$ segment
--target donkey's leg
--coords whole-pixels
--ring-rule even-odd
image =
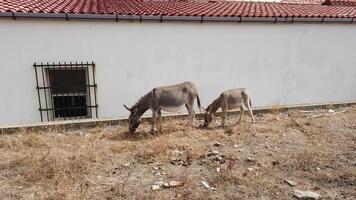
[[[193,126],[195,114],[193,109],[193,105],[188,103],[186,104],[185,105],[185,106],[189,114],[189,123],[192,127]]]
[[[243,105],[241,105],[240,108],[240,117],[237,123],[240,123],[242,120],[245,110]]]
[[[222,120],[221,127],[225,127],[226,123],[227,115],[227,110],[226,106],[223,106],[221,107],[222,111]]]
[[[159,126],[159,131],[163,130],[162,129],[162,117],[161,110],[158,110]]]
[[[250,118],[251,116],[252,124],[255,122],[255,118],[254,118],[251,106],[249,102],[251,101],[248,101],[245,103],[247,108],[249,112]]]
[[[156,122],[156,116],[158,111],[156,110],[152,110],[152,115],[151,124],[151,128],[150,132],[153,133],[154,133],[154,129]]]

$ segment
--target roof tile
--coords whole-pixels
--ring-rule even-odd
[[[227,1],[220,1],[212,2],[200,0],[184,0],[169,0],[165,1],[145,0],[0,0],[0,12],[49,13],[86,14],[106,14],[129,15],[140,15],[155,16],[159,15],[168,16],[203,16],[226,17],[317,17],[333,17],[337,18],[346,17],[356,17],[356,6],[351,6],[356,0],[327,0],[331,4],[325,5],[320,5],[326,0],[284,0],[283,3],[251,2]],[[306,2],[311,3],[288,3],[285,1]],[[348,2],[347,6],[345,2]]]

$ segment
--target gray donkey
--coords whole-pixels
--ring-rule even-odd
[[[252,111],[251,106],[252,106],[250,97],[247,89],[243,88],[238,88],[236,89],[232,89],[222,92],[219,97],[212,102],[206,109],[203,108],[205,112],[204,117],[204,122],[202,126],[203,127],[208,127],[214,117],[214,115],[219,108],[223,109],[222,110],[222,122],[221,127],[225,127],[225,121],[227,117],[227,111],[233,109],[240,108],[241,111],[239,121],[237,122],[240,122],[244,113],[244,106],[248,109],[250,117],[251,117],[252,121],[253,124],[255,120]]]
[[[180,110],[180,107],[184,105],[188,111],[190,119],[190,125],[193,125],[195,115],[193,107],[195,98],[196,99],[200,110],[201,108],[200,101],[197,90],[195,86],[192,82],[185,82],[179,84],[154,88],[145,95],[139,99],[137,103],[130,108],[124,105],[125,108],[130,111],[129,122],[129,132],[135,132],[141,122],[141,117],[147,110],[152,109],[151,132],[153,134],[156,121],[156,116],[158,115],[160,123],[160,130],[162,126],[162,119],[161,110],[169,112],[174,112]]]

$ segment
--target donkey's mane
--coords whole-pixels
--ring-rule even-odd
[[[218,98],[216,99],[208,106],[206,110],[210,110],[210,112],[214,113],[219,109],[220,105],[219,100],[221,98]]]
[[[149,92],[140,98],[132,107],[134,109],[136,108],[138,111],[140,115],[144,114],[144,112],[146,112],[150,107],[150,101],[152,96],[152,92],[151,91]]]

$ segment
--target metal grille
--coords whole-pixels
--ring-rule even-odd
[[[39,105],[39,109],[41,121],[67,120],[68,119],[98,118],[98,113],[97,109],[98,107],[96,94],[97,86],[95,80],[95,66],[94,62],[69,63],[63,62],[65,63],[54,63],[38,64],[34,63],[35,72]]]

